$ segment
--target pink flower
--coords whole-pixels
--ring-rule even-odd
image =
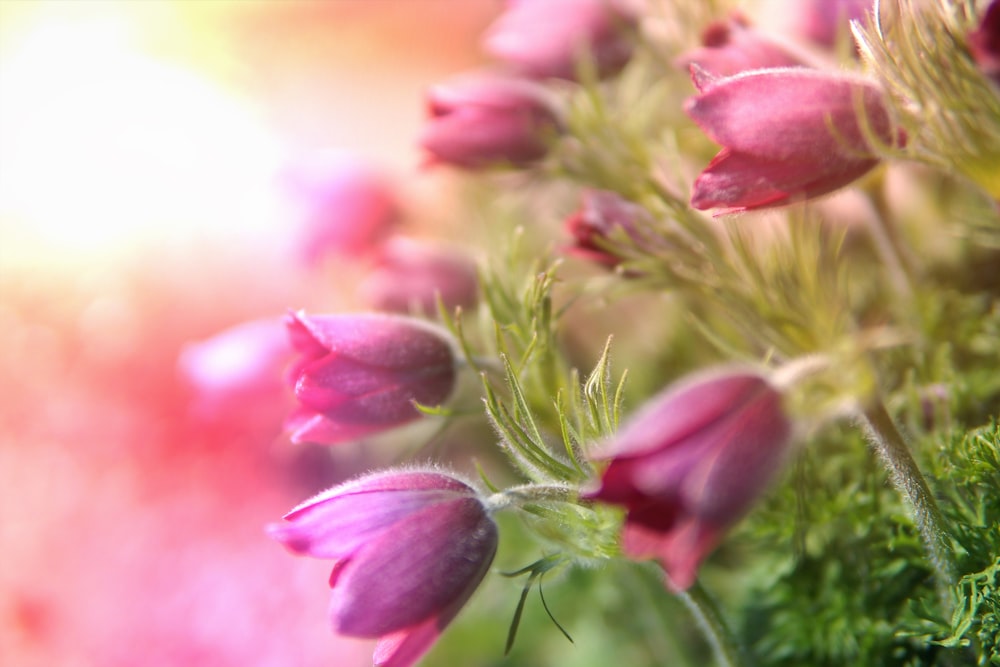
[[[695,49],[684,54],[675,61],[676,66],[687,70],[694,65],[717,77],[730,76],[744,71],[766,68],[807,66],[803,60],[778,44],[772,41],[754,29],[746,19],[736,14],[726,21],[716,21],[709,25],[702,34],[702,47]]]
[[[178,357],[178,370],[193,392],[192,408],[198,417],[211,420],[224,419],[228,421],[245,420],[251,415],[280,426],[281,417],[278,411],[283,410],[287,389],[282,380],[284,368],[293,358],[293,350],[281,318],[244,322],[204,340],[186,344]],[[262,417],[266,413],[270,419]]]
[[[622,259],[601,245],[614,236],[619,229],[634,239],[638,238],[636,223],[648,217],[646,211],[641,207],[624,199],[615,192],[596,190],[590,190],[583,193],[580,209],[567,219],[565,223],[567,229],[574,239],[574,244],[566,249],[569,253],[609,267],[614,267],[621,263]]]
[[[968,44],[974,59],[984,74],[1000,86],[1000,0],[993,0],[987,8],[981,19],[979,27],[968,35]]]
[[[530,0],[512,3],[486,32],[483,50],[525,75],[540,78],[549,77],[576,79],[578,60],[588,53],[594,58],[599,74],[609,76],[621,70],[631,57],[636,39],[637,17],[619,0]]]
[[[381,471],[333,488],[298,506],[283,518],[289,523],[270,525],[267,532],[294,553],[335,560],[330,582],[333,592],[329,611],[334,631],[343,635],[378,639],[373,660],[377,667],[407,667],[417,661],[429,648],[477,588],[493,560],[498,542],[498,529],[474,489],[463,482],[437,471]]]
[[[384,314],[355,314],[314,316],[298,313],[288,316],[286,322],[292,343],[301,356],[292,367],[290,377],[300,408],[288,420],[292,441],[332,444],[348,441],[403,425],[422,417],[414,403],[431,406],[440,405],[451,395],[456,379],[456,359],[450,339],[443,330],[415,318]]]
[[[474,306],[478,298],[478,284],[476,266],[470,257],[455,249],[439,244],[400,237],[394,237],[383,246],[378,261],[378,266],[360,285],[359,290],[366,302],[374,309],[405,313],[417,310],[428,315],[436,312],[438,296],[447,308]]]
[[[343,153],[331,152],[314,155],[301,160],[289,169],[286,175],[286,182],[301,219],[298,243],[301,254],[307,263],[314,264],[331,255],[350,256],[368,254],[373,251],[398,221],[401,214],[394,186],[385,175],[359,158]]]
[[[610,460],[597,490],[587,495],[594,499],[627,507],[623,538],[624,553],[634,559],[655,558],[663,565],[669,586],[681,591],[693,584],[700,563],[721,540],[726,530],[749,510],[780,470],[789,448],[791,425],[782,408],[782,395],[757,372],[729,369],[691,377],[662,391],[631,418],[596,458]]]
[[[429,163],[446,163],[465,168],[476,168],[503,163],[523,167],[547,155],[550,143],[558,128],[558,121],[545,88],[531,82],[493,75],[467,75],[432,87],[428,93],[429,121],[420,137],[420,144],[430,155]]]
[[[880,142],[893,143],[893,127],[880,89],[866,80],[837,73],[802,68],[756,70],[716,80],[696,70],[693,77],[701,93],[687,101],[685,108],[689,116],[723,148],[694,182],[691,204],[698,209],[724,207],[731,212],[779,206],[829,193],[856,180],[878,164],[858,117],[859,107],[866,115],[865,126]]]

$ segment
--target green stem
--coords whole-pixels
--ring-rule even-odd
[[[911,301],[914,293],[913,284],[913,271],[914,261],[896,229],[890,223],[888,217],[889,213],[884,194],[880,186],[869,188],[868,199],[871,209],[867,227],[870,236],[898,295],[907,301]]]
[[[748,667],[749,663],[745,654],[725,622],[717,605],[697,579],[694,584],[688,589],[679,593],[679,597],[691,612],[713,650],[719,667]]]
[[[890,474],[893,484],[910,506],[912,517],[919,531],[929,558],[937,574],[939,590],[944,591],[955,582],[956,567],[948,544],[947,533],[944,527],[944,519],[929,487],[907,445],[881,400],[877,400],[863,411],[863,424],[873,447]]]

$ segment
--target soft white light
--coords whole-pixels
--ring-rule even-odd
[[[79,249],[105,247],[133,240],[138,235],[170,239],[206,229],[261,231],[273,223],[278,208],[274,179],[280,157],[277,144],[254,114],[254,108],[196,71],[146,55],[135,43],[126,16],[83,19],[47,20],[36,24],[0,56],[0,222],[52,243]]]

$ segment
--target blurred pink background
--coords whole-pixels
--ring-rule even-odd
[[[337,309],[351,302],[351,262],[307,269],[291,253],[296,211],[282,187],[282,172],[303,155],[329,148],[350,150],[393,174],[410,214],[437,206],[448,175],[420,173],[413,138],[421,124],[423,87],[480,62],[477,37],[501,6],[492,0],[183,1],[0,1],[0,554],[0,664],[23,667],[95,665],[370,665],[370,643],[333,637],[326,623],[328,563],[293,558],[264,536],[263,527],[317,490],[366,465],[359,452],[292,447],[280,432],[281,406],[204,414],[192,409],[193,393],[178,373],[176,360],[184,345],[246,320],[283,314],[288,308]]]

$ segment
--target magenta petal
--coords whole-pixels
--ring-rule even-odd
[[[714,141],[736,152],[749,154],[775,161],[791,160],[817,166],[832,156],[852,155],[858,157],[870,152],[857,119],[858,104],[866,111],[871,129],[883,142],[891,143],[891,124],[879,89],[865,80],[840,74],[802,68],[757,70],[718,80],[705,87],[700,94],[688,100],[685,106],[687,113]]]
[[[356,556],[357,567],[349,566],[340,577],[331,602],[331,612],[337,631],[353,636],[380,636],[401,627],[409,627],[458,600],[463,604],[485,574],[497,547],[497,528],[477,499],[467,497],[434,505],[409,515],[407,519],[360,548]]]
[[[290,441],[295,444],[310,443],[320,443],[330,445],[354,441],[365,436],[375,434],[385,430],[385,425],[346,424],[333,421],[319,414],[308,411],[301,411],[286,420],[285,428],[290,432]]]
[[[691,205],[700,210],[723,207],[735,211],[755,209],[778,206],[826,194],[849,184],[876,166],[879,160],[830,154],[825,161],[810,163],[795,161],[774,161],[724,149],[716,157],[696,179],[692,190]]]
[[[619,460],[646,455],[683,443],[684,439],[704,428],[736,409],[769,385],[756,373],[727,373],[697,374],[688,380],[677,383],[645,405],[594,458]]]
[[[373,667],[410,667],[426,653],[437,639],[444,627],[435,616],[413,627],[382,636],[377,643],[373,656]]]

